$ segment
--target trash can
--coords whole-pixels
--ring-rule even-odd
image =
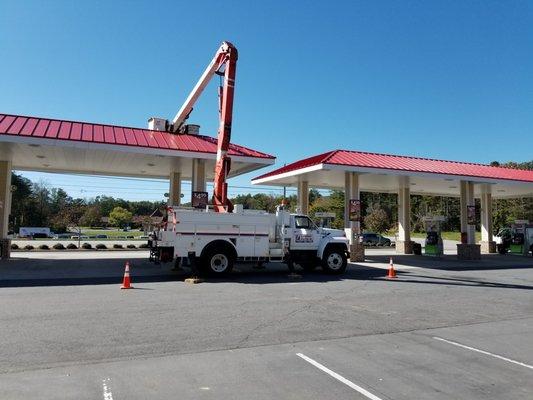
[[[413,246],[413,254],[416,255],[421,255],[422,253],[422,247],[420,243],[414,243]]]
[[[11,244],[11,240],[9,239],[1,239],[0,242],[0,259],[8,259],[10,256]]]

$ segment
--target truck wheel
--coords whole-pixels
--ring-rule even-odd
[[[345,272],[347,265],[347,258],[344,249],[333,247],[335,248],[326,249],[322,259],[322,267],[325,272],[331,274],[341,274]]]
[[[216,276],[217,275],[224,275],[228,273],[232,270],[234,262],[233,258],[225,248],[216,246],[208,249],[202,258],[202,266],[208,274]]]

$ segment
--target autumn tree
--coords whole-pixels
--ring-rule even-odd
[[[110,225],[119,227],[123,227],[129,224],[132,220],[132,213],[126,209],[122,207],[115,207],[109,215],[109,221]]]

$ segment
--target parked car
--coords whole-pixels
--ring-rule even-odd
[[[362,241],[363,245],[370,246],[391,246],[391,240],[379,234],[373,233],[364,233],[362,236]]]
[[[108,239],[108,235],[104,234],[99,234],[95,236],[97,237],[95,238],[100,239]]]

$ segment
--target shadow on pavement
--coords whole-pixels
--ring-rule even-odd
[[[395,265],[409,266],[427,269],[443,270],[448,271],[466,271],[489,270],[522,269],[520,268],[533,268],[533,257],[529,256],[501,255],[497,254],[483,254],[481,260],[473,261],[468,261],[458,260],[456,256],[450,255],[445,255],[441,257],[419,256],[395,254],[392,258]],[[385,255],[371,255],[366,257],[366,263],[377,263],[388,264],[391,256]]]
[[[62,286],[120,284],[123,278],[124,268],[123,260],[111,259],[87,260],[51,260],[18,259],[0,263],[0,288],[15,287]],[[297,271],[302,277],[295,279],[289,277],[288,268],[284,265],[271,265],[264,269],[254,269],[253,265],[247,264],[238,264],[230,275],[220,278],[204,277],[205,281],[210,283],[225,282],[248,284],[260,284],[298,282],[322,282],[346,280],[366,280],[384,276],[386,270],[364,266],[349,267],[344,275],[339,276],[324,274],[319,267],[315,272],[307,273]],[[171,263],[158,265],[145,260],[136,260],[130,263],[131,267],[130,273],[133,285],[145,283],[182,281],[191,275],[190,270],[186,268],[173,271]]]
[[[100,285],[113,284],[120,285],[122,282],[122,277],[86,277],[82,278],[61,278],[27,279],[18,279],[0,280],[0,288],[15,287],[31,287],[54,286],[66,286],[89,285]],[[137,283],[146,283],[161,282],[178,281],[183,280],[183,277],[168,275],[160,275],[158,276],[142,276],[134,278],[133,286]],[[132,289],[137,290],[141,289],[146,290],[150,290],[152,289],[140,288],[134,288]]]
[[[494,282],[480,279],[465,279],[445,277],[430,276],[424,275],[414,274],[408,271],[397,272],[398,278],[394,280],[394,283],[405,283],[426,284],[435,285],[458,286],[485,288],[499,288],[510,289],[529,290],[533,290],[533,286],[517,284],[510,284],[498,282]]]
[[[73,260],[13,259],[0,262],[0,288],[17,287],[60,286],[121,284],[124,272],[124,259]],[[401,266],[408,266],[431,270],[456,271],[467,271],[533,268],[533,259],[519,256],[484,255],[481,261],[459,261],[453,255],[436,258],[408,255],[396,255],[392,257],[396,266],[400,266],[399,279],[395,282],[504,288],[530,290],[532,286],[491,282],[481,279],[465,279],[423,275],[407,270],[401,270]],[[387,273],[385,267],[389,261],[389,255],[370,255],[364,264],[351,263],[345,274],[338,276],[325,274],[319,269],[312,273],[299,271],[301,278],[291,279],[288,275],[288,268],[282,264],[272,264],[263,269],[258,270],[249,264],[236,265],[234,272],[227,277],[219,278],[205,277],[207,283],[220,283],[265,284],[295,282],[314,282],[319,283],[350,280],[384,280]],[[156,265],[142,258],[131,262],[131,274],[133,285],[145,283],[182,281],[191,275],[189,269],[171,270],[172,264]]]

